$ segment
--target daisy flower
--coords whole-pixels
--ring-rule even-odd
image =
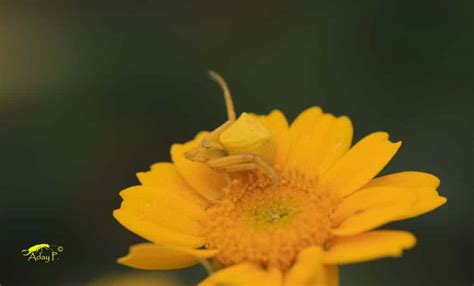
[[[446,198],[439,196],[436,190],[440,182],[438,178],[428,173],[407,171],[375,178],[400,148],[401,142],[390,142],[387,132],[376,132],[368,135],[352,146],[353,128],[349,118],[325,113],[317,106],[303,111],[290,125],[281,111],[275,110],[267,115],[243,113],[237,118],[227,84],[216,72],[210,72],[211,77],[223,88],[227,108],[228,120],[212,132],[201,132],[191,141],[171,146],[171,162],[154,163],[150,171],[136,174],[141,184],[123,190],[120,194],[123,200],[121,207],[113,212],[113,216],[126,228],[150,242],[132,245],[127,256],[118,259],[118,263],[135,268],[153,270],[179,269],[202,263],[211,274],[199,285],[338,285],[338,265],[362,262],[385,257],[400,257],[403,250],[413,247],[416,241],[411,233],[398,230],[374,230],[384,224],[417,216],[433,210],[446,202]]]

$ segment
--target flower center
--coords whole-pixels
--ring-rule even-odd
[[[270,188],[270,181],[262,174],[251,173],[234,178],[231,190],[227,191],[222,199],[209,207],[206,212],[207,216],[203,222],[206,236],[206,247],[220,249],[216,259],[225,266],[247,261],[258,263],[264,266],[277,267],[281,269],[287,269],[292,265],[297,254],[304,248],[314,245],[323,245],[330,237],[330,218],[336,200],[326,192],[317,189],[312,181],[298,174],[290,173],[280,174],[280,185],[276,191]]]

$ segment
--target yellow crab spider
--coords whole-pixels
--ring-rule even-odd
[[[225,172],[230,181],[228,173],[246,171],[260,170],[272,180],[272,189],[275,190],[278,185],[278,177],[271,165],[273,156],[276,149],[274,135],[263,124],[259,122],[256,116],[247,113],[243,113],[237,118],[235,113],[233,101],[228,87],[222,76],[213,71],[209,71],[210,77],[220,86],[223,91],[227,112],[228,120],[214,130],[200,142],[199,146],[185,153],[185,158],[189,160],[204,163],[211,168],[220,171]]]

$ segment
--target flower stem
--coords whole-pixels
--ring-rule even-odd
[[[208,275],[210,275],[214,273],[214,270],[211,262],[207,259],[200,261],[201,265],[205,268],[208,273]]]

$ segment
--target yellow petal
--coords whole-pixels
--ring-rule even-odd
[[[323,250],[319,247],[310,247],[301,251],[298,255],[296,262],[285,277],[284,286],[291,286],[295,285],[302,286],[336,286],[339,284],[337,266],[333,265],[326,265],[322,264]]]
[[[290,168],[297,168],[302,170],[306,170],[312,173],[318,165],[323,150],[321,150],[325,136],[329,132],[330,126],[335,122],[335,117],[330,114],[320,114],[318,109],[311,109],[307,112],[304,112],[296,118],[290,129],[291,139],[291,147],[287,165]]]
[[[408,172],[402,172],[376,178],[369,183],[366,188],[381,186],[395,187],[409,190],[417,195],[417,202],[399,219],[404,219],[420,215],[428,212],[446,203],[447,199],[440,196],[436,190],[440,183],[440,181],[437,177],[430,174],[421,172],[410,171]]]
[[[119,258],[117,262],[124,265],[135,268],[149,270],[165,270],[185,268],[198,263],[201,261],[214,256],[217,252],[217,250],[208,250],[173,247],[160,246],[156,244],[148,243],[142,243],[130,247],[129,252],[127,256]]]
[[[199,247],[203,245],[205,241],[203,237],[188,235],[159,226],[151,222],[141,220],[119,210],[115,210],[112,215],[125,227],[131,231],[144,238],[151,241],[164,245],[178,246],[193,247]]]
[[[346,153],[326,172],[321,175],[320,187],[336,192],[341,197],[347,196],[359,189],[370,181],[373,177],[379,173],[395,154],[402,142],[393,143],[388,140],[388,134],[384,132],[376,132],[367,136],[360,141]]]
[[[290,127],[290,148],[288,152],[287,163],[288,167],[297,166],[299,160],[304,159],[304,153],[298,149],[298,146],[311,144],[310,140],[312,136],[310,132],[318,122],[320,122],[323,116],[323,112],[321,108],[317,107],[311,107],[300,113],[297,117],[292,123]]]
[[[408,212],[416,200],[416,195],[402,194],[400,200],[389,201],[369,206],[365,209],[356,210],[356,213],[346,219],[337,227],[331,230],[332,234],[338,236],[349,236],[365,232],[381,226],[387,223],[400,219],[404,214]]]
[[[297,169],[313,176],[318,177],[348,150],[351,144],[353,131],[351,122],[348,118],[344,116],[337,118],[330,114],[323,114],[320,108],[313,107],[300,114],[291,125],[290,134],[291,145],[287,163],[287,167],[293,169]]]
[[[337,207],[332,218],[333,224],[338,227],[332,230],[332,233],[339,236],[344,235],[352,235],[370,230],[392,221],[398,219],[411,209],[417,199],[416,193],[406,189],[383,187],[374,187],[361,190],[344,199]]]
[[[348,151],[352,143],[353,129],[352,124],[349,118],[345,116],[337,117],[334,122],[324,137],[321,146],[318,151],[321,155],[319,163],[315,171],[319,175],[326,171],[330,167],[340,158]]]
[[[406,201],[408,200],[413,201],[416,197],[413,193],[405,189],[385,187],[375,187],[373,188],[365,188],[343,199],[341,203],[336,208],[332,218],[334,224],[338,225],[348,218],[354,215],[361,214],[370,209],[381,207],[401,201]]]
[[[158,188],[154,186],[145,186],[141,185],[128,188],[119,193],[123,200],[120,210],[128,212],[144,220],[148,220],[160,225],[181,231],[185,233],[194,234],[198,234],[201,227],[199,221],[205,213],[204,208],[190,201],[185,197],[179,195],[171,189]]]
[[[172,189],[168,189],[158,188],[154,186],[133,186],[119,193],[123,199],[120,209],[113,211],[114,217],[126,228],[148,240],[156,242],[165,245],[170,245],[191,246],[196,247],[203,244],[203,239],[201,236],[201,225],[199,221],[205,213],[204,209],[200,206],[174,193]]]
[[[273,110],[270,114],[258,116],[258,118],[263,125],[271,131],[276,140],[276,153],[274,163],[278,164],[281,166],[286,162],[286,158],[288,151],[290,142],[289,131],[289,126],[287,120],[285,116],[281,111],[277,110]]]
[[[435,189],[440,185],[440,180],[436,176],[426,173],[422,172],[410,171],[401,172],[380,177],[374,179],[367,184],[366,188],[381,186],[386,186],[404,188],[409,188],[430,187]]]
[[[447,199],[444,197],[439,196],[437,192],[430,189],[422,188],[416,190],[418,197],[418,199],[412,208],[398,219],[405,219],[418,216],[431,211],[446,203]]]
[[[196,190],[201,195],[205,198],[211,201],[215,201],[221,196],[222,190],[227,184],[224,174],[214,171],[203,163],[190,161],[184,157],[184,153],[198,146],[202,139],[209,133],[207,132],[200,132],[194,140],[181,144],[174,144],[171,148],[171,157],[179,173],[183,176],[190,186]]]
[[[291,141],[287,164],[288,168],[304,171],[310,175],[317,177],[337,161],[350,147],[352,140],[352,124],[349,118],[345,116],[337,118],[330,114],[323,114],[321,109],[317,107],[313,107],[306,110],[299,115],[291,125],[290,132],[290,139]]]
[[[205,199],[198,194],[190,187],[178,172],[176,168],[172,163],[166,162],[161,162],[155,164],[151,166],[151,170],[147,172],[141,172],[136,174],[141,184],[147,186],[153,186],[164,189],[169,190],[185,199],[203,207],[207,207],[208,203]]]
[[[439,196],[435,189],[439,185],[439,181],[436,177],[429,174],[418,172],[403,172],[374,179],[366,187],[347,197],[338,205],[332,217],[333,223],[337,228],[333,230],[333,234],[338,235],[352,235],[366,231],[392,221],[405,219],[425,213],[445,203],[446,199]]]
[[[264,270],[255,264],[249,263],[243,263],[228,267],[216,272],[197,285],[202,286],[218,286],[222,285],[243,286],[277,286],[282,284],[282,275],[280,271],[276,269],[272,269]]]
[[[329,264],[346,264],[367,261],[385,257],[400,257],[402,253],[402,250],[412,248],[416,242],[416,238],[409,232],[389,230],[381,230],[377,231],[373,231],[353,236],[335,238],[331,243],[329,249],[323,254],[323,262]]]
[[[354,235],[374,229],[388,223],[413,217],[427,212],[445,203],[446,199],[437,195],[437,193],[429,189],[415,189],[411,192],[403,189],[379,188],[363,189],[357,193],[357,200],[361,201],[361,205],[352,204],[355,200],[351,200],[351,203],[342,203],[343,207],[338,207],[335,213],[334,219],[336,227],[331,231],[333,235],[342,236]],[[364,205],[362,202],[362,198],[368,198]]]

